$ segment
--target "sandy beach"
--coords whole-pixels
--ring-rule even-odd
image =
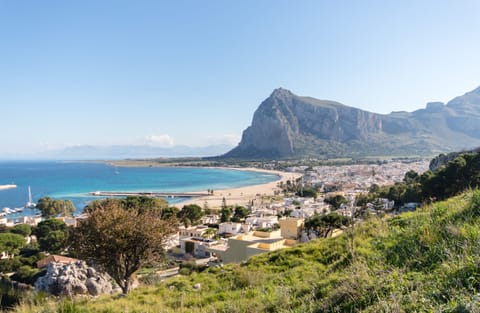
[[[186,204],[196,204],[203,207],[206,203],[209,208],[217,208],[221,207],[223,198],[225,198],[227,205],[246,205],[253,200],[257,200],[264,196],[270,196],[274,195],[275,190],[279,190],[277,186],[280,182],[286,183],[287,180],[294,180],[302,176],[300,173],[294,173],[260,169],[254,168],[226,168],[225,169],[233,170],[252,171],[263,172],[278,175],[278,179],[272,182],[264,184],[247,186],[243,187],[229,189],[215,190],[214,191],[213,195],[193,198],[183,202],[175,204],[175,206],[180,207]]]
[[[228,205],[246,205],[253,200],[259,199],[263,196],[270,196],[274,195],[275,190],[279,190],[277,186],[280,182],[286,183],[287,180],[294,180],[302,176],[303,174],[254,168],[224,167],[212,167],[212,168],[232,170],[261,172],[278,175],[278,179],[272,182],[264,184],[246,186],[237,188],[214,190],[213,195],[197,197],[194,197],[182,202],[173,205],[180,208],[184,205],[189,204],[196,204],[202,207],[206,204],[210,208],[220,208],[224,197]],[[109,161],[108,164],[121,167],[164,167],[167,165],[147,160],[143,161],[121,160]]]

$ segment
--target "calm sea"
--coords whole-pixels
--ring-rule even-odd
[[[32,197],[35,203],[41,197],[48,196],[59,199],[71,199],[76,206],[76,214],[80,213],[88,202],[96,198],[87,195],[91,191],[139,191],[174,192],[214,190],[266,183],[277,179],[276,175],[265,173],[220,169],[202,168],[144,167],[116,167],[103,163],[99,163],[51,161],[45,162],[15,161],[13,162],[0,162],[0,185],[16,184],[18,188],[6,190],[0,190],[0,210],[5,207],[14,208],[23,207],[28,199],[28,186],[31,187]],[[24,212],[9,216],[31,215],[36,212],[29,210],[24,210]],[[185,199],[167,199],[173,204]]]

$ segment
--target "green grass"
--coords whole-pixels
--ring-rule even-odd
[[[73,302],[51,300],[38,306],[26,303],[19,307],[17,312],[221,312],[401,312],[480,312],[480,191],[473,191],[413,212],[387,219],[372,218],[356,226],[354,234],[354,257],[351,250],[352,233],[348,231],[336,238],[321,239],[286,250],[274,252],[251,258],[247,263],[240,265],[230,265],[223,268],[212,268],[205,272],[174,278],[135,290],[126,297],[105,296],[94,299],[78,299]],[[195,290],[192,285],[201,283],[201,290]]]

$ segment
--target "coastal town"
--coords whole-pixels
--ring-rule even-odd
[[[343,226],[337,226],[322,235],[305,227],[305,222],[315,216],[324,216],[332,212],[347,218],[360,219],[353,213],[359,209],[354,202],[358,195],[368,193],[372,186],[392,185],[403,180],[406,173],[410,171],[422,173],[428,170],[428,161],[413,161],[407,162],[391,161],[374,164],[360,164],[329,166],[292,166],[281,172],[272,170],[247,168],[247,170],[263,171],[278,174],[278,180],[270,183],[225,190],[209,190],[205,192],[192,193],[189,200],[175,206],[180,207],[195,207],[201,211],[197,218],[186,223],[180,223],[176,232],[167,239],[166,246],[169,256],[179,264],[194,261],[197,266],[219,266],[230,263],[238,263],[248,260],[251,256],[292,247],[299,243],[307,242],[320,236],[336,236],[344,230]],[[19,217],[12,219],[7,216],[0,217],[0,224],[5,228],[13,228],[24,224],[34,227],[45,221],[44,217],[37,215]],[[45,268],[50,261],[67,265],[73,260],[60,254],[46,257],[38,262],[40,268]],[[59,216],[54,218],[69,227],[75,228],[81,220],[87,218],[87,213],[76,216]],[[380,199],[382,212],[390,212],[394,205],[389,199]],[[327,201],[330,197],[341,196],[346,200],[337,207]],[[15,255],[3,250],[1,259],[12,259]],[[36,235],[29,235],[26,242],[36,242]],[[129,193],[122,196],[147,196],[143,193]],[[315,190],[315,194],[303,195],[303,190]],[[100,193],[95,196],[105,196],[118,195],[114,193]],[[370,204],[370,214],[378,214],[378,206],[375,211]],[[177,274],[180,268],[173,266],[178,269],[170,275]]]

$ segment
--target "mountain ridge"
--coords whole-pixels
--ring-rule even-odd
[[[389,114],[382,114],[370,112],[330,100],[321,100],[310,97],[298,96],[284,88],[276,88],[268,98],[263,101],[254,113],[251,125],[244,130],[240,144],[224,155],[225,158],[293,158],[309,156],[324,157],[349,157],[383,155],[387,156],[406,155],[430,155],[455,150],[468,149],[480,145],[480,87],[446,103],[438,102],[427,103],[426,107],[412,112],[393,112]]]

